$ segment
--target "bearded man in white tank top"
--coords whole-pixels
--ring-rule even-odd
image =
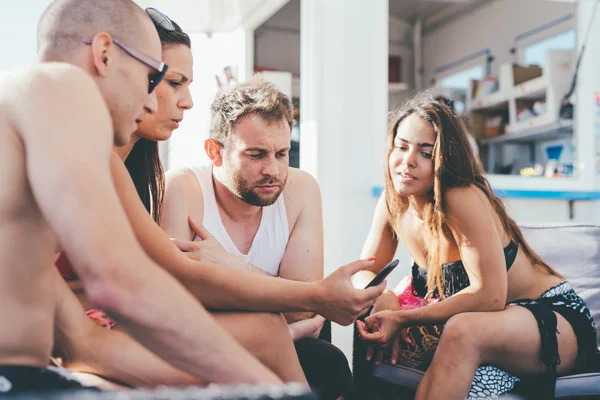
[[[203,261],[229,265],[287,279],[303,281],[317,281],[323,278],[323,227],[320,190],[314,178],[306,172],[288,166],[291,141],[292,108],[290,99],[260,77],[220,93],[213,104],[210,137],[205,143],[205,150],[211,161],[208,165],[169,171],[161,226],[189,256]],[[318,339],[325,321],[321,316],[310,313],[285,313],[286,318],[304,371],[311,386],[319,390],[323,399],[334,399],[352,392],[352,378],[346,358],[341,351],[327,341]],[[330,342],[330,332],[322,332],[327,336]]]

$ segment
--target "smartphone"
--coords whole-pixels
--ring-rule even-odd
[[[365,289],[373,286],[377,286],[379,284],[396,268],[399,263],[399,259],[395,259],[383,268],[376,276],[365,288]]]
[[[399,263],[399,259],[395,259],[383,268],[369,284],[364,289],[374,286],[376,286],[380,283],[396,268]],[[358,320],[364,321],[367,316],[369,316],[373,308],[372,305],[365,314],[358,317]]]

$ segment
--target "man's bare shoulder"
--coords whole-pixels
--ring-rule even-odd
[[[171,170],[166,173],[166,188],[164,200],[164,206],[161,226],[170,236],[188,240],[192,238],[188,223],[188,216],[199,222],[204,220],[204,200],[202,191],[193,169],[186,167]]]
[[[288,178],[283,192],[287,213],[294,212],[299,215],[306,206],[312,206],[321,201],[321,195],[319,186],[315,178],[307,172],[296,168],[289,168]]]
[[[195,173],[190,167],[180,167],[166,172],[166,185],[165,202],[180,206],[185,203],[191,209],[190,212],[198,213],[202,211],[204,206],[204,201],[202,189],[199,183]]]
[[[76,102],[83,96],[91,96],[96,98],[98,106],[105,107],[98,88],[91,76],[82,69],[70,64],[62,63],[39,63],[6,70],[0,73],[0,102],[8,107],[2,107],[3,111],[9,113],[11,117],[16,119],[17,124],[20,117],[31,118],[30,114],[32,105],[36,101],[43,101],[49,116],[56,107],[68,107],[69,102]],[[35,117],[41,118],[40,114]]]
[[[309,173],[305,171],[295,168],[289,168],[288,178],[286,185],[284,189],[284,193],[287,192],[293,195],[305,194],[308,189],[309,195],[320,194],[319,186],[315,178]]]
[[[197,181],[195,173],[190,167],[182,167],[170,170],[166,174],[166,182],[167,190],[178,194],[187,193],[185,194],[202,193],[200,186]]]
[[[12,96],[20,94],[16,91],[27,93],[31,93],[26,89],[33,88],[37,92],[51,85],[64,84],[67,90],[73,87],[81,86],[85,89],[90,89],[94,87],[94,82],[90,75],[80,68],[70,64],[53,62],[51,63],[40,63],[21,66],[2,71],[0,73],[0,97],[4,98],[8,95]]]

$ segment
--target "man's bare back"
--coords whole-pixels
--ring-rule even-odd
[[[56,235],[48,224],[34,198],[27,171],[27,161],[23,140],[15,125],[15,117],[10,107],[2,106],[0,110],[0,183],[4,189],[0,193],[0,312],[3,322],[0,326],[0,365],[28,365],[43,366],[47,364],[53,343],[53,331],[54,315],[57,299],[52,277],[53,271],[52,267],[59,245]],[[67,67],[59,64],[41,64],[33,67],[3,73],[0,77],[0,104],[8,104],[22,93],[29,91],[28,86],[33,82],[45,76],[61,73]]]

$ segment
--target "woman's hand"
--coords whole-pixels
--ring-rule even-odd
[[[233,254],[227,252],[218,240],[203,226],[190,217],[188,217],[188,221],[195,235],[201,241],[189,241],[174,239],[170,239],[176,246],[192,260],[206,263],[227,265],[227,266],[240,269],[246,269],[252,272],[268,275],[267,273],[260,269],[250,265],[241,258]]]
[[[398,312],[392,311],[381,311],[366,318],[364,322],[360,321],[357,321],[359,332],[363,340],[376,342],[383,345],[388,344],[401,327],[401,325],[398,319]]]
[[[378,311],[374,309],[370,317],[366,318],[364,322],[357,320],[357,326],[359,333],[364,340],[368,341],[375,342],[368,347],[366,357],[368,361],[373,360],[377,366],[382,362],[387,349],[391,347],[392,353],[389,362],[396,364],[401,347],[413,344],[412,340],[409,338],[407,329],[403,329],[403,324],[401,318],[402,312],[396,300],[396,303],[391,310],[386,310]]]
[[[188,241],[175,239],[171,239],[174,244],[191,259],[201,262],[230,265],[231,256],[206,228],[205,228],[190,217],[188,219],[190,226],[194,232],[194,236],[199,238],[201,241]]]

